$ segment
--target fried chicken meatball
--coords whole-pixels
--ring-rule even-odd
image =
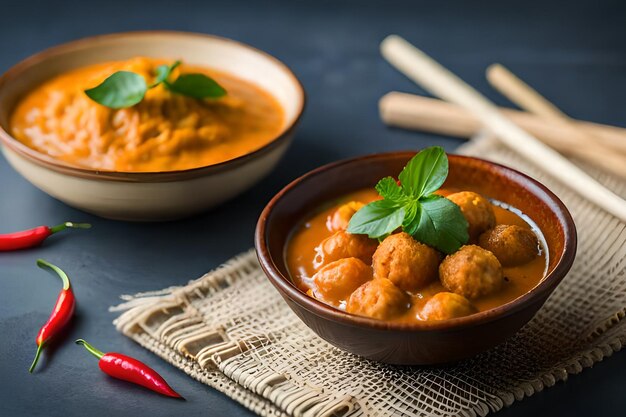
[[[503,266],[514,266],[526,263],[538,256],[538,238],[531,230],[515,225],[498,225],[480,235],[479,240],[479,245],[484,248],[492,252]]]
[[[326,224],[328,229],[332,231],[346,230],[350,221],[352,217],[358,210],[364,206],[364,204],[360,202],[356,201],[351,201],[338,207],[332,214],[328,216]]]
[[[342,301],[347,300],[356,289],[366,282],[372,279],[372,272],[371,267],[359,259],[355,258],[345,258],[333,262],[323,267],[312,277],[317,287],[317,292],[321,297],[325,301],[336,306]]]
[[[468,231],[470,239],[477,239],[480,234],[486,230],[495,226],[496,221],[494,212],[490,202],[479,194],[467,191],[450,194],[447,198],[460,207],[462,213],[469,224]]]
[[[410,303],[410,299],[409,295],[397,287],[389,279],[375,279],[365,283],[354,291],[347,302],[346,311],[355,314],[384,320],[393,318],[402,314],[408,310]]]
[[[317,253],[314,260],[314,266],[316,269],[340,259],[353,257],[361,260],[367,264],[371,264],[372,256],[377,247],[377,241],[369,238],[365,235],[351,234],[345,231],[337,231],[334,234],[322,241],[316,249]]]
[[[434,295],[422,308],[420,315],[424,320],[444,320],[466,316],[477,312],[477,309],[472,305],[468,299],[461,295],[449,292],[441,292]]]
[[[502,287],[503,281],[503,274],[501,265],[497,258],[489,251],[475,245],[466,245],[453,254],[447,256],[439,267],[439,273],[442,284],[447,290],[464,296],[471,299],[494,293]]]
[[[415,291],[433,281],[437,278],[437,270],[439,263],[439,253],[434,249],[413,239],[409,234],[402,232],[387,237],[379,246],[373,256],[374,277],[379,278],[387,278],[398,287],[406,291]]]

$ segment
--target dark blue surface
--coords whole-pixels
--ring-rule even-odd
[[[111,415],[192,416],[252,415],[245,409],[219,393],[191,379],[114,331],[107,308],[118,302],[118,295],[182,284],[251,246],[256,217],[269,198],[290,180],[312,168],[339,158],[385,150],[417,148],[438,143],[452,151],[461,141],[385,128],[377,116],[378,97],[391,90],[419,92],[418,88],[388,66],[378,54],[378,43],[389,33],[402,34],[499,103],[505,103],[484,81],[484,68],[496,61],[508,66],[575,117],[621,125],[626,125],[626,8],[618,1],[601,4],[597,2],[528,3],[478,2],[355,2],[339,4],[335,1],[283,2],[192,1],[178,7],[174,1],[116,2],[84,2],[2,1],[0,33],[0,72],[40,49],[88,35],[139,29],[175,29],[219,34],[249,43],[283,59],[302,80],[309,96],[308,108],[293,145],[277,170],[252,190],[218,209],[188,220],[162,224],[133,224],[99,219],[65,206],[31,186],[0,159],[0,231],[5,232],[68,220],[93,222],[93,230],[56,236],[39,249],[0,255],[0,416],[107,416]],[[623,415],[626,405],[626,354],[621,353],[584,373],[501,412],[500,416],[551,415]],[[34,266],[38,256],[63,266],[73,279],[79,303],[77,318],[61,346],[47,351],[35,375],[26,373],[35,350],[34,337],[51,309],[60,286],[55,278]],[[70,342],[81,336],[102,350],[122,351],[152,365],[187,398],[186,402],[174,401],[101,375],[94,357]]]

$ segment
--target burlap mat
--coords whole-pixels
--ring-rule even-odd
[[[579,238],[578,256],[571,271],[533,320],[505,343],[472,359],[447,367],[397,367],[369,362],[335,348],[319,338],[293,314],[264,276],[252,251],[232,259],[220,268],[185,286],[123,297],[126,302],[113,310],[127,310],[114,322],[121,332],[198,380],[220,391],[261,415],[330,416],[444,415],[483,416],[565,379],[620,349],[626,340],[625,312],[626,302],[626,228],[624,224],[571,192],[513,153],[486,137],[466,145],[459,151],[513,166],[540,180],[559,195],[572,212],[578,228]],[[626,183],[590,169],[601,182],[622,195],[626,195]]]

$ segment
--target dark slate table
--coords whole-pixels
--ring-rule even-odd
[[[93,34],[142,29],[173,29],[213,33],[240,40],[272,53],[290,65],[303,82],[309,97],[308,108],[293,145],[275,172],[247,193],[219,208],[187,220],[161,224],[133,224],[100,219],[78,211],[48,197],[20,177],[0,158],[0,230],[8,232],[41,224],[54,224],[67,219],[92,222],[93,230],[59,235],[38,249],[0,255],[0,416],[102,416],[119,415],[244,416],[252,413],[223,395],[195,381],[117,333],[111,324],[114,317],[106,308],[117,303],[119,295],[185,283],[251,246],[256,218],[268,199],[294,177],[322,164],[354,155],[394,149],[414,149],[436,143],[453,152],[460,140],[384,128],[377,115],[377,99],[389,90],[421,91],[385,63],[378,54],[378,45],[385,35],[396,32],[408,38],[499,103],[506,103],[485,82],[483,72],[488,64],[498,61],[510,67],[573,116],[606,123],[626,125],[626,10],[621,3],[541,2],[506,5],[502,2],[435,2],[355,1],[346,5],[335,1],[289,2],[189,1],[183,6],[173,1],[69,1],[63,2],[3,0],[0,30],[0,72],[35,52],[63,42]],[[620,354],[498,414],[504,416],[551,415],[622,415],[626,409],[626,354]],[[59,289],[59,282],[34,266],[38,256],[63,266],[73,277],[79,304],[75,321],[63,345],[48,350],[34,376],[26,372],[35,351],[34,339],[39,326],[45,321]],[[101,349],[125,352],[153,365],[187,398],[186,402],[172,401],[132,385],[107,378],[99,372],[96,360],[70,341],[81,336]]]

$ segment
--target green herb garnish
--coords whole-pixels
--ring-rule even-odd
[[[170,65],[161,65],[156,68],[154,82],[148,85],[141,75],[128,71],[119,71],[114,73],[97,86],[93,88],[85,90],[85,94],[94,101],[104,106],[116,109],[130,107],[142,101],[148,89],[153,88],[161,84],[166,88],[174,93],[198,99],[211,98],[219,98],[226,94],[226,90],[211,78],[203,74],[197,73],[180,74],[173,82],[167,81],[171,74],[182,62],[177,61]]]
[[[173,83],[165,82],[166,87],[172,92],[198,99],[209,97],[220,97],[226,94],[226,91],[214,80],[202,74],[196,73],[191,74],[182,74]]]
[[[412,158],[399,175],[399,184],[391,177],[382,178],[375,187],[382,199],[373,202],[358,210],[350,221],[347,231],[354,234],[365,234],[371,238],[382,239],[400,227],[417,240],[433,247],[445,253],[453,253],[469,240],[468,224],[458,206],[448,199],[433,193],[441,187],[448,174],[448,159],[442,147],[429,147],[420,152]]]
[[[113,74],[106,79],[99,85],[91,89],[85,90],[86,95],[94,101],[107,107],[114,108],[123,108],[132,106],[142,101],[147,90],[147,86],[143,77],[138,74],[127,71],[120,71]]]
[[[161,65],[157,67],[155,73],[156,73],[154,82],[150,86],[150,88],[156,87],[158,85],[162,83],[167,83],[167,79],[170,75],[182,62],[178,60],[171,65]]]

